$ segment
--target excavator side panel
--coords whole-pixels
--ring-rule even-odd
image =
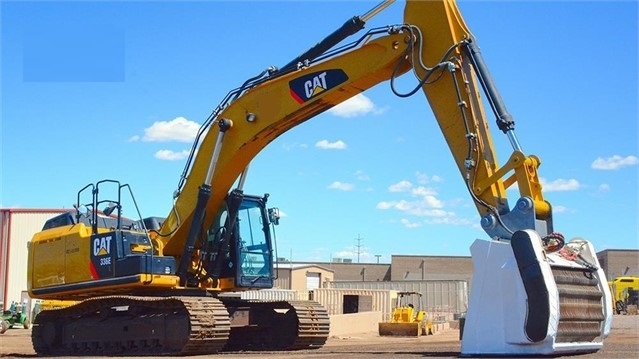
[[[54,228],[37,233],[29,244],[29,254],[28,277],[28,290],[32,298],[47,299],[78,299],[105,293],[129,293],[140,291],[166,290],[177,286],[177,278],[174,274],[174,258],[141,253],[135,254],[127,253],[125,246],[134,244],[139,234],[120,231],[109,231],[100,227],[98,234],[91,234],[90,228],[81,223],[73,225]]]

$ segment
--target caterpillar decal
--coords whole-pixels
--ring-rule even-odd
[[[298,78],[294,79],[289,82],[289,86],[291,95],[300,105],[328,90],[340,85],[348,80],[347,74],[341,69],[330,69],[328,70],[311,73]]]
[[[90,269],[93,279],[109,277],[113,277],[113,268],[112,245],[113,235],[100,235],[93,238],[91,242],[91,256]]]

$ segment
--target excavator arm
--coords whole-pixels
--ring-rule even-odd
[[[552,232],[552,215],[550,204],[544,200],[537,171],[540,161],[536,156],[528,156],[523,153],[514,131],[514,121],[509,113],[484,62],[475,39],[466,25],[454,1],[408,2],[404,14],[406,24],[418,24],[414,30],[419,34],[418,51],[413,51],[412,66],[431,107],[479,213],[482,217],[481,224],[489,236],[509,239],[516,230],[534,229],[544,237]],[[494,113],[498,127],[509,139],[513,152],[505,164],[500,167],[480,94],[480,89],[484,90],[487,102]],[[516,183],[521,197],[513,210],[509,207],[505,190]],[[423,14],[438,14],[427,21],[423,21]]]

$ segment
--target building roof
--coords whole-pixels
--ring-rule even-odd
[[[596,253],[598,254],[602,254],[608,252],[639,252],[639,249],[606,249],[598,252]]]
[[[425,258],[471,258],[471,256],[465,255],[466,256],[458,255],[417,255],[391,254],[391,257],[404,257]]]
[[[323,270],[330,272],[334,272],[333,270],[314,263],[283,263],[279,262],[275,264],[278,269],[289,269],[294,270],[313,267],[322,269]]]
[[[0,212],[17,213],[61,213],[75,210],[72,208],[68,209],[52,208],[15,208],[12,207],[8,208],[0,208]]]

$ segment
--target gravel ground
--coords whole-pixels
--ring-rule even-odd
[[[375,333],[365,333],[354,335],[329,338],[325,346],[319,349],[288,352],[235,352],[212,355],[193,356],[189,358],[208,358],[212,357],[229,358],[235,357],[260,359],[275,358],[314,358],[331,359],[356,358],[360,359],[369,358],[373,356],[381,358],[391,357],[396,358],[456,358],[460,356],[459,330],[449,329],[430,336],[424,336],[417,338],[380,337]],[[605,340],[603,349],[595,353],[577,355],[568,357],[585,358],[637,358],[639,351],[639,316],[615,316],[613,322],[613,328],[610,336]],[[0,335],[0,358],[22,358],[37,357],[31,346],[30,330],[20,329],[11,329],[4,334]],[[137,358],[135,357],[121,357],[125,358]]]

